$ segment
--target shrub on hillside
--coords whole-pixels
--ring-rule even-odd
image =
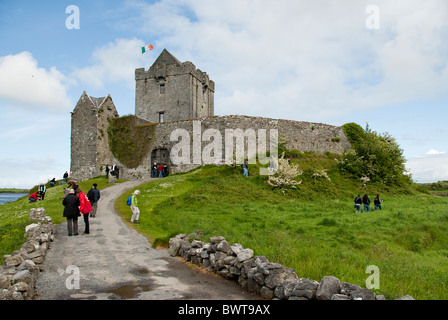
[[[352,150],[346,150],[340,162],[340,169],[358,178],[374,182],[379,182],[387,185],[400,184],[405,184],[410,182],[410,177],[406,174],[405,161],[402,151],[394,138],[387,133],[379,134],[370,130],[368,126],[364,129],[354,122],[343,125],[344,132],[352,145]]]

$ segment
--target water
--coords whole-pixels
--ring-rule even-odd
[[[12,202],[24,196],[29,195],[26,193],[0,193],[0,205],[2,205],[8,202]]]

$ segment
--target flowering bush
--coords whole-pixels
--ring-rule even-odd
[[[289,159],[284,159],[284,152],[278,160],[278,165],[276,173],[273,175],[269,176],[267,183],[275,188],[281,189],[285,193],[287,189],[294,189],[303,182],[301,181],[297,181],[297,177],[302,174],[302,172],[297,165],[291,165],[288,160]]]

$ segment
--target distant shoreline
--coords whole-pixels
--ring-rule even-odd
[[[25,189],[9,188],[0,188],[0,193],[28,193],[29,191],[29,189]]]

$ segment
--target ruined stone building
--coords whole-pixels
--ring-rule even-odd
[[[75,174],[79,180],[97,176],[107,164],[111,165],[114,159],[109,147],[107,130],[109,125],[108,118],[118,117],[118,113],[110,95],[100,98],[95,98],[90,96],[84,91],[74,109],[71,118],[71,172]]]
[[[214,116],[214,100],[215,84],[206,73],[198,69],[190,62],[181,62],[165,49],[148,70],[141,68],[135,70],[136,91],[135,96],[135,116],[120,117],[110,95],[103,98],[94,98],[83,92],[72,113],[71,128],[71,176],[80,180],[86,179],[104,174],[104,167],[115,162],[120,168],[120,178],[138,178],[150,176],[151,163],[166,164],[171,172],[186,172],[202,164],[197,161],[197,154],[210,149],[211,142],[224,141],[228,133],[238,131],[244,135],[243,139],[262,130],[277,130],[279,134],[287,139],[287,148],[302,151],[311,151],[319,153],[331,152],[340,154],[351,146],[341,127],[324,124],[243,116]],[[178,142],[176,139],[188,142],[188,151],[192,151],[189,160],[184,163],[173,163],[172,151]],[[183,132],[183,138],[173,137],[173,132]],[[223,155],[226,150],[217,150]],[[224,162],[217,159],[216,164]]]

